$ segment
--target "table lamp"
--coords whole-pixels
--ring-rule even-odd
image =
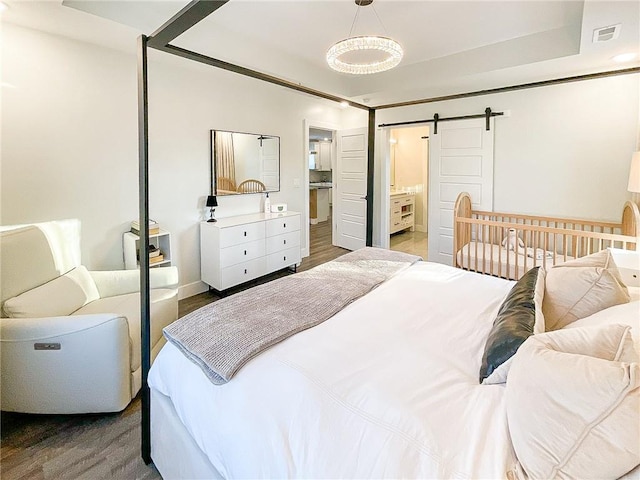
[[[214,222],[218,221],[214,218],[215,207],[219,206],[218,205],[216,196],[212,195],[207,196],[206,206],[211,208],[210,209],[210,219],[207,220],[207,222]]]

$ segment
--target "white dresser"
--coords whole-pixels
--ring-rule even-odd
[[[275,214],[258,213],[218,219],[218,222],[200,222],[201,280],[217,290],[223,290],[281,269],[298,264],[301,260],[301,249],[300,214],[294,211]]]

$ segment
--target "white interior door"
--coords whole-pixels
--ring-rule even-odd
[[[486,120],[483,118],[444,122],[439,123],[437,135],[432,128],[429,140],[429,168],[428,261],[453,265],[453,209],[458,194],[465,191],[470,194],[474,208],[491,211],[493,207],[494,122],[491,118],[490,130],[486,131]]]
[[[337,147],[336,170],[334,177],[334,186],[337,190],[336,201],[334,206],[335,230],[333,237],[335,245],[351,250],[362,248],[366,245],[366,213],[367,205],[366,201],[367,187],[367,128],[337,131]]]

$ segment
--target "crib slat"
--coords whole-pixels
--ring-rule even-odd
[[[476,233],[474,245],[475,245],[475,256],[474,254],[475,260],[475,271],[478,272],[478,243],[479,241],[477,233],[478,229],[478,227],[476,227]]]

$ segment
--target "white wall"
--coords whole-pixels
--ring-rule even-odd
[[[443,117],[483,113],[487,105],[495,111],[511,110],[509,118],[496,117],[495,125],[494,210],[524,213],[584,218],[620,220],[623,204],[629,197],[626,187],[632,151],[637,150],[640,83],[640,75],[633,74],[434,103],[377,111],[376,124],[433,118],[434,112]],[[375,198],[374,218],[379,218],[382,201],[380,197],[381,176],[388,154],[384,140],[385,132],[379,129],[376,146],[376,185],[378,194]],[[379,225],[374,224],[374,243],[381,242]]]
[[[150,66],[150,213],[172,231],[179,234],[178,264],[181,269],[181,282],[185,285],[198,282],[200,276],[198,223],[205,216],[204,202],[209,190],[209,129],[262,133],[280,136],[281,191],[270,194],[271,203],[288,203],[288,209],[305,213],[304,192],[304,179],[308,156],[304,138],[304,120],[310,118],[347,126],[353,123],[353,113],[346,113],[332,102],[321,100],[283,88],[177,58],[165,58],[164,62],[153,61]],[[263,195],[245,195],[229,197],[218,197],[219,206],[216,210],[217,218],[260,211],[263,200]],[[366,113],[354,116],[366,123]],[[306,232],[303,227],[302,245],[306,245]],[[157,53],[152,59],[167,56]],[[301,225],[309,224],[305,216]]]
[[[137,138],[136,59],[118,52],[3,23],[2,31],[3,81],[14,87],[2,87],[1,224],[13,224],[76,217],[82,220],[82,253],[85,264],[96,269],[123,268],[121,236],[131,220],[137,217]]]
[[[3,225],[72,217],[80,218],[83,226],[82,256],[89,269],[118,269],[123,267],[121,237],[138,213],[136,57],[120,52],[32,30],[4,24],[2,33],[3,81],[16,86],[2,90],[2,164],[0,220]],[[180,270],[181,296],[201,291],[199,252],[199,221],[205,218],[204,202],[209,190],[210,166],[209,129],[217,129],[274,134],[281,137],[281,191],[272,195],[272,202],[287,202],[290,210],[305,212],[302,183],[307,149],[304,143],[304,119],[312,119],[350,127],[355,123],[366,124],[366,113],[343,109],[332,102],[153,51],[149,55],[150,216],[172,233],[172,258]],[[260,211],[262,195],[246,195],[232,198],[219,198],[218,217]],[[298,178],[302,186],[293,186]]]

